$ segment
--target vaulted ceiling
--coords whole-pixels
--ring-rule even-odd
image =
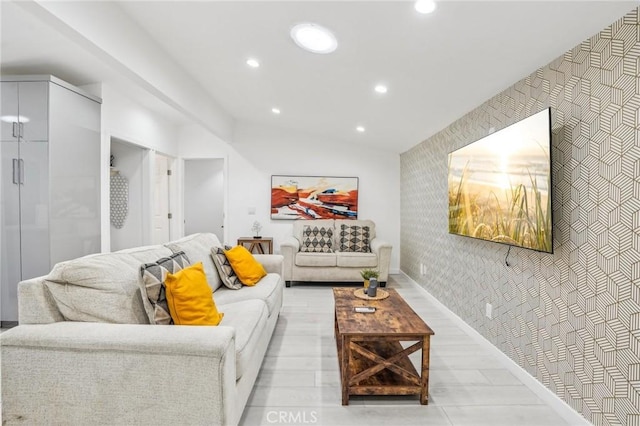
[[[232,144],[232,127],[238,122],[261,124],[399,152],[409,149],[505,88],[587,39],[639,4],[631,1],[441,1],[432,15],[419,15],[408,1],[125,1],[117,2],[2,2],[1,63],[3,73],[51,73],[78,85],[107,81],[149,106],[180,122],[198,121]],[[311,21],[331,29],[338,40],[338,50],[324,56],[300,50],[288,35],[294,24]],[[375,84],[386,83],[389,91],[383,95],[373,91]],[[259,69],[246,66],[249,56],[260,60]],[[281,110],[279,116],[271,112],[274,106]],[[365,132],[356,132],[356,126],[364,126]]]

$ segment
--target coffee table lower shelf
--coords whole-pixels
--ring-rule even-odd
[[[389,340],[382,340],[378,337],[374,340],[367,341],[355,340],[350,340],[350,360],[344,360],[345,352],[342,347],[343,343],[341,338],[336,339],[341,378],[343,386],[343,400],[342,405],[348,405],[349,395],[421,395],[421,404],[427,404],[426,395],[426,382],[417,371],[407,355],[423,348],[424,341],[420,340],[405,349],[397,339]],[[349,378],[344,377],[346,372]],[[422,374],[428,374],[428,370]]]

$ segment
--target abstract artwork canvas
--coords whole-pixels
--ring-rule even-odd
[[[357,219],[358,209],[358,177],[293,176],[273,175],[271,186],[271,219],[303,219],[307,220],[322,219]]]

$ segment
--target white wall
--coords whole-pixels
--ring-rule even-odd
[[[390,242],[394,247],[390,269],[395,272],[399,270],[400,200],[400,162],[398,154],[357,145],[296,133],[275,128],[238,123],[234,137],[234,144],[227,145],[216,137],[194,126],[182,130],[180,137],[180,156],[187,158],[227,158],[227,190],[225,238],[226,243],[235,243],[238,237],[250,235],[252,223],[256,220],[263,224],[262,236],[274,236],[274,250],[279,252],[279,244],[285,236],[290,235],[292,226],[290,221],[270,220],[270,195],[271,175],[278,174],[345,176],[355,176],[359,178],[359,218],[376,221],[378,236]],[[255,208],[255,215],[249,214],[250,208]]]
[[[145,210],[144,201],[145,187],[149,183],[145,182],[146,166],[146,159],[148,155],[148,150],[143,148],[116,140],[111,140],[111,153],[115,158],[114,165],[120,175],[127,179],[129,191],[128,202],[128,213],[122,228],[118,229],[110,223],[110,230],[111,250],[114,251],[144,245],[145,232],[145,223],[151,221],[149,217],[145,218]],[[109,220],[109,214],[106,219]]]
[[[140,170],[145,174],[143,182],[153,182],[153,175],[156,151],[173,158],[178,157],[178,126],[170,120],[149,110],[106,84],[84,88],[102,98],[102,181],[101,192],[102,218],[102,252],[114,251],[121,245],[119,241],[113,247],[110,240],[111,232],[109,205],[109,157],[111,149],[111,139],[115,138],[149,150],[148,155],[143,156],[142,161],[144,167]],[[142,244],[151,244],[151,216],[144,223]],[[142,191],[143,210],[150,213],[152,204],[152,191]],[[179,185],[172,185],[171,190],[170,201],[172,210],[176,209],[179,204],[177,193]],[[182,226],[171,226],[171,238],[175,239],[182,235]],[[176,220],[176,224],[181,223]]]
[[[224,159],[193,159],[184,161],[183,171],[184,175],[184,227],[186,235],[202,232],[214,232],[222,242],[224,238],[224,163]]]

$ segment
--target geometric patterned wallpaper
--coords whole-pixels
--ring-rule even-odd
[[[437,134],[401,155],[401,269],[593,424],[640,426],[640,12],[638,8],[565,54],[493,98]],[[507,246],[448,234],[447,153],[488,135],[491,128],[498,130],[550,106],[552,113],[552,169],[554,232],[554,255],[513,247],[506,266]],[[493,320],[484,316],[486,302],[493,304]],[[420,276],[420,262],[426,265],[427,276]]]

